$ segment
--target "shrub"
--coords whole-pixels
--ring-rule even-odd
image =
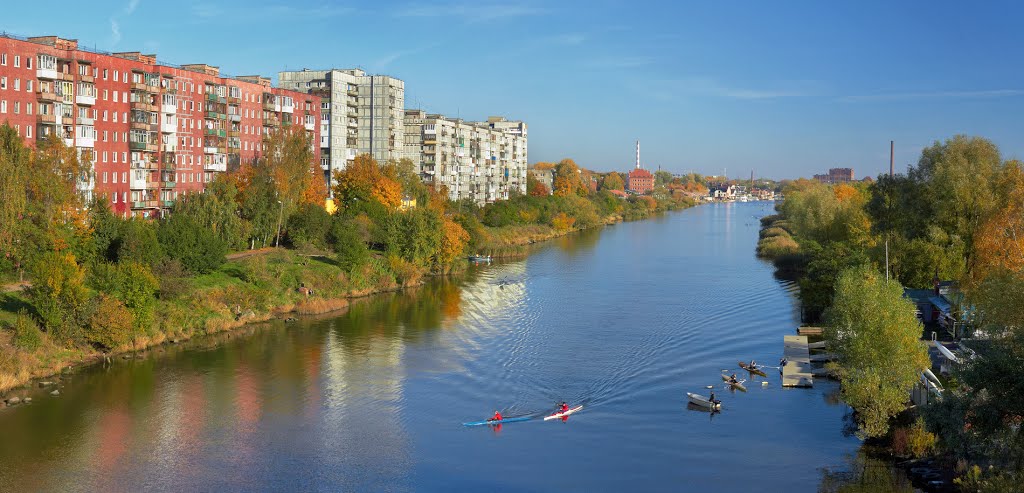
[[[171,217],[160,222],[157,236],[162,247],[167,256],[180,262],[183,267],[192,272],[201,274],[213,271],[226,261],[227,245],[214,231],[202,225],[187,215],[172,215]],[[155,265],[156,261],[150,264]]]
[[[126,306],[119,299],[101,293],[97,299],[96,306],[89,321],[86,339],[91,343],[108,350],[114,349],[131,343],[134,335],[133,327],[134,323],[132,315]]]
[[[566,231],[572,228],[576,220],[575,218],[569,216],[563,212],[560,212],[551,218],[551,226],[560,231]]]
[[[74,255],[69,253],[47,252],[41,256],[33,266],[33,285],[28,291],[28,297],[46,329],[54,336],[63,340],[76,340],[85,316],[90,297],[90,293],[84,282],[85,272],[76,262]]]
[[[785,236],[776,236],[764,238],[758,243],[757,250],[757,255],[764,258],[772,259],[795,254],[799,252],[800,248],[796,241],[787,235]]]
[[[328,244],[328,235],[332,226],[331,216],[321,206],[314,204],[302,204],[299,209],[288,218],[286,236],[289,243],[295,247],[311,246],[317,248],[326,248]]]
[[[163,255],[160,243],[157,238],[156,227],[153,223],[139,218],[120,222],[119,236],[110,247],[117,251],[116,260],[121,261],[133,261],[150,265],[155,264]]]
[[[26,310],[20,310],[17,315],[14,325],[14,345],[19,349],[31,352],[39,348],[43,343],[43,335],[35,321],[29,315]]]
[[[165,259],[157,263],[153,269],[153,273],[159,284],[159,295],[160,299],[167,300],[177,298],[189,290],[188,276],[185,270],[179,261],[175,259]]]
[[[347,272],[351,273],[359,267],[367,262],[369,258],[369,251],[366,245],[353,229],[345,228],[339,228],[333,233],[335,237],[335,249],[337,253],[337,260],[340,267]]]
[[[781,236],[790,236],[788,232],[778,227],[773,226],[761,230],[758,236],[762,239],[770,237]]]

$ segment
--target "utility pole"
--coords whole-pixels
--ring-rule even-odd
[[[887,230],[886,234],[885,253],[886,279],[888,283],[890,279],[889,260],[889,238],[890,234]],[[890,140],[890,171],[889,176],[891,180],[894,176],[894,141]],[[891,222],[891,204],[889,217]]]

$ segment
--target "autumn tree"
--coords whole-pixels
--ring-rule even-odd
[[[28,291],[28,297],[45,328],[57,339],[66,341],[77,339],[88,312],[90,293],[85,284],[85,270],[77,264],[76,259],[70,252],[55,252],[51,251],[40,254],[32,267],[33,284]]]
[[[334,196],[342,208],[351,208],[359,202],[376,202],[391,210],[397,209],[401,205],[402,195],[402,187],[396,180],[385,175],[378,163],[368,153],[357,156],[345,169],[336,171],[334,177],[336,184],[334,188]]]
[[[20,269],[22,258],[20,250],[22,246],[20,232],[23,225],[22,220],[26,212],[26,173],[29,168],[30,150],[23,146],[21,136],[7,122],[0,126],[0,197],[4,198],[0,202],[0,268]]]
[[[437,256],[437,262],[440,264],[449,264],[464,253],[466,247],[469,241],[470,237],[464,228],[458,223],[448,217],[442,217],[443,233],[441,239],[440,247]]]
[[[559,162],[555,168],[555,174],[553,182],[553,194],[559,196],[566,196],[574,194],[583,195],[587,195],[587,190],[582,181],[580,169],[573,160],[567,158]]]
[[[613,171],[604,176],[601,186],[601,190],[615,190],[624,191],[625,184],[620,174]]]

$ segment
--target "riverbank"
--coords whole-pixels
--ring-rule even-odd
[[[0,329],[0,403],[9,397],[7,393],[37,379],[47,378],[76,367],[93,364],[106,358],[119,357],[165,344],[186,341],[195,337],[233,331],[250,324],[297,315],[317,315],[345,309],[353,299],[419,286],[436,276],[459,275],[468,265],[462,259],[442,271],[432,272],[403,265],[392,265],[384,256],[374,256],[363,268],[353,272],[345,272],[332,257],[321,252],[283,249],[264,249],[259,251],[233,253],[222,267],[211,273],[168,283],[157,303],[153,326],[130,343],[105,352],[86,347],[64,347],[53,342],[42,332],[39,344],[32,350],[18,349],[15,330]],[[487,250],[496,258],[518,258],[528,255],[530,246],[577,232],[628,220],[623,215],[610,215],[591,228],[558,229],[545,225],[521,225],[487,229],[490,241],[494,241]],[[0,325],[13,327],[17,324],[18,312],[31,307],[20,291],[0,293]],[[647,215],[633,219],[640,220],[658,215],[666,211],[652,211]]]

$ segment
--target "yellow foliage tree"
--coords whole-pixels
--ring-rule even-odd
[[[437,257],[438,263],[447,264],[451,262],[462,254],[469,240],[469,235],[459,224],[447,217],[443,217],[443,234],[441,240],[440,248]]]
[[[572,217],[563,212],[560,212],[552,217],[551,222],[553,227],[557,230],[562,231],[566,231],[572,228],[576,220]]]
[[[971,277],[974,282],[982,282],[992,271],[1003,270],[1016,273],[1024,272],[1024,173],[1020,162],[1012,161],[1007,163],[998,181],[1004,198],[1003,203],[980,227],[975,237],[974,246],[974,264]]]
[[[363,154],[356,157],[356,159],[343,170],[336,171],[334,176],[335,180],[334,193],[336,199],[342,207],[350,207],[357,201],[375,201],[390,209],[396,209],[401,205],[402,195],[402,189],[400,184],[392,178],[386,176],[376,161],[368,154]]]

